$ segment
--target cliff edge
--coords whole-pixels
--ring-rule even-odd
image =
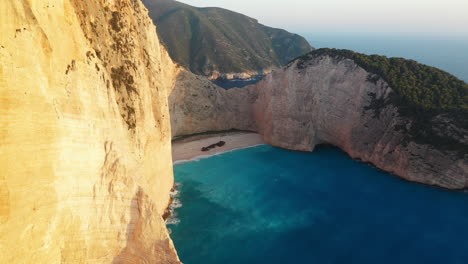
[[[412,80],[416,84],[394,88],[381,76],[370,70],[369,64],[343,55],[356,54],[348,51],[328,50],[318,50],[293,61],[282,69],[275,71],[258,84],[238,89],[207,88],[202,85],[176,86],[170,96],[171,113],[178,113],[171,117],[174,136],[185,134],[233,129],[258,131],[267,143],[290,150],[311,151],[319,144],[330,144],[340,148],[356,159],[371,163],[377,167],[411,181],[453,189],[466,189],[468,185],[468,127],[463,116],[467,91],[464,83],[444,72],[415,62],[401,59],[390,59],[390,63],[395,63],[401,68],[390,74],[399,80]],[[422,79],[431,81],[432,85],[419,85],[411,67],[432,77]],[[388,59],[357,54],[361,59],[386,63]],[[189,111],[190,108],[204,106],[208,111]],[[197,120],[192,123],[179,123],[178,119]],[[419,87],[429,89],[420,93]],[[408,95],[421,94],[414,99]],[[442,81],[450,85],[439,85]],[[438,85],[445,94],[437,90]],[[441,96],[430,96],[432,92]],[[406,76],[398,76],[404,71]]]
[[[167,94],[174,82],[177,70],[159,41],[153,24],[140,1],[126,0],[115,1],[63,0],[39,1],[8,0],[0,2],[0,98],[1,111],[0,126],[0,263],[180,263],[168,234],[162,215],[169,202],[169,192],[173,185],[173,176],[171,154],[171,138]]]
[[[383,78],[377,78],[350,59],[324,55],[311,57],[305,61],[297,60],[284,69],[274,73],[256,87],[258,95],[255,105],[255,116],[260,132],[264,137],[265,141],[277,146],[294,150],[311,151],[317,144],[329,144],[339,147],[352,157],[373,164],[377,167],[411,181],[453,189],[464,189],[468,187],[468,130],[442,113],[434,116],[427,120],[431,130],[438,131],[439,137],[433,139],[421,134],[413,135],[412,130],[420,117],[403,114],[401,105],[392,103],[392,98],[396,92]],[[447,148],[449,142],[455,142],[456,149]],[[436,143],[438,139],[444,139],[444,147]]]

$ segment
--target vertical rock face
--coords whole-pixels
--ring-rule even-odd
[[[405,135],[396,128],[411,122],[399,116],[396,107],[390,105],[374,108],[372,100],[386,98],[392,89],[383,81],[367,82],[368,73],[349,60],[335,60],[327,56],[314,59],[303,69],[291,66],[276,72],[257,85],[241,89],[224,90],[175,66],[159,43],[154,26],[139,0],[54,0],[42,1],[20,0],[2,0],[0,4],[0,263],[180,263],[166,229],[162,215],[169,201],[169,192],[173,184],[170,139],[174,136],[217,130],[239,129],[259,131],[268,143],[289,149],[311,151],[316,144],[327,143],[338,146],[354,157],[362,159],[410,180],[457,189],[468,187],[468,157],[438,150],[433,146],[404,141]],[[466,135],[466,131],[450,126],[457,134]]]
[[[329,143],[343,147],[351,144],[352,131],[353,127],[360,127],[364,125],[362,119],[373,119],[373,110],[364,110],[372,102],[369,93],[376,92],[379,99],[390,94],[391,88],[383,82],[373,83],[367,81],[368,73],[349,60],[336,61],[328,56],[319,60],[312,61],[306,68],[298,69],[295,64],[274,73],[256,87],[259,94],[255,108],[256,116],[261,132],[267,141],[281,147],[303,151],[312,151],[316,144]]]
[[[213,83],[205,78],[183,70],[178,76],[174,88],[171,92],[169,99],[171,118],[172,137],[174,137],[199,133],[209,131],[220,131],[234,129],[256,131],[258,126],[253,118],[253,106],[256,94],[254,90],[246,89],[234,89],[226,90],[213,84]]]
[[[399,127],[410,125],[412,121],[399,115],[397,107],[390,104],[385,106],[374,106],[375,100],[385,100],[393,90],[385,81],[372,82],[368,80],[369,73],[348,59],[335,59],[328,56],[322,56],[309,61],[307,67],[297,67],[297,62],[269,76],[255,87],[249,88],[258,91],[258,98],[255,103],[255,116],[260,132],[264,137],[265,141],[277,146],[294,150],[311,151],[318,144],[331,144],[340,148],[353,157],[373,164],[379,168],[396,174],[411,181],[453,189],[463,189],[468,187],[468,151],[463,154],[440,150],[431,144],[421,144],[408,137]],[[444,137],[453,137],[447,133]],[[468,136],[468,130],[463,133]]]
[[[464,154],[441,150],[431,143],[421,144],[407,135],[401,127],[410,126],[412,121],[399,115],[397,107],[391,104],[383,105],[376,103],[389,97],[393,90],[386,82],[380,80],[375,82],[369,79],[370,74],[349,59],[336,59],[326,55],[307,61],[306,67],[297,67],[297,61],[282,69],[275,71],[258,84],[240,89],[226,90],[214,87],[207,88],[196,81],[191,81],[189,85],[176,85],[170,96],[171,120],[175,135],[197,133],[211,130],[244,129],[258,131],[267,143],[292,150],[312,151],[317,144],[332,144],[342,149],[354,158],[369,162],[381,169],[391,172],[411,181],[453,189],[463,189],[468,187],[468,149]],[[466,145],[468,132],[450,124],[441,127],[445,138],[456,140],[462,145]],[[444,122],[434,122],[440,124]]]
[[[173,184],[167,92],[175,80],[175,68],[165,51],[160,45],[153,25],[140,1],[53,0],[47,1],[5,0],[0,2],[0,252],[0,263],[179,263],[178,259],[161,216],[169,200],[169,192]]]

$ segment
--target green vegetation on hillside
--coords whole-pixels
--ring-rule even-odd
[[[342,50],[325,48],[316,50],[299,58],[299,67],[303,67],[305,62],[311,58],[325,55],[337,58],[344,58],[351,59],[358,65],[367,71],[376,75],[370,79],[375,82],[380,78],[384,80],[394,89],[398,96],[406,106],[413,108],[420,108],[426,110],[434,111],[455,110],[468,110],[468,84],[452,75],[442,70],[419,63],[415,61],[401,58],[388,58],[384,56],[360,54],[349,50]]]
[[[410,118],[412,124],[408,129],[407,124],[402,124],[398,127],[411,136],[414,141],[424,144],[430,144],[442,150],[456,151],[463,156],[468,154],[468,146],[464,138],[468,129],[468,84],[452,75],[439,69],[421,64],[415,61],[401,58],[388,58],[384,56],[360,54],[349,50],[325,49],[315,50],[292,61],[298,60],[297,67],[301,69],[306,68],[310,59],[327,56],[337,59],[350,59],[369,73],[368,81],[375,82],[383,78],[395,92],[386,100],[373,98],[369,108],[375,110],[376,116],[385,105],[390,104],[397,106],[401,116]],[[369,96],[376,97],[371,93]]]
[[[292,59],[313,49],[305,39],[298,35],[290,33],[284,30],[271,28],[260,24],[256,20],[235,12],[219,8],[197,8],[172,0],[142,0],[149,11],[150,16],[156,25],[159,37],[168,50],[171,58],[196,74],[208,75],[214,71],[223,73],[236,72],[259,71],[276,66],[282,66]]]

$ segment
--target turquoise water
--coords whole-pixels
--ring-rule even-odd
[[[402,57],[416,60],[424,64],[437,67],[451,73],[464,81],[468,82],[468,37],[464,36],[435,36],[415,35],[365,34],[356,34],[346,33],[342,34],[332,33],[301,33],[315,48],[321,48],[326,47],[333,48],[348,49],[367,54],[377,54],[392,57]]]
[[[175,166],[176,181],[180,183],[177,198],[183,206],[175,210],[179,223],[169,225],[173,239],[181,259],[185,264],[272,263],[356,263],[360,264],[393,263],[468,263],[468,194],[437,189],[407,182],[352,159],[336,148],[324,147],[313,153],[293,152],[267,146],[261,146],[228,153],[199,161]]]

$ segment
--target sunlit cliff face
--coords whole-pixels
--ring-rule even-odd
[[[167,91],[174,82],[175,68],[158,40],[155,29],[140,1],[101,1],[81,0],[25,1],[7,0],[0,3],[0,105],[1,110],[0,129],[0,263],[179,263],[161,216],[169,201],[169,192],[173,184],[170,140],[171,136],[167,103]]]

